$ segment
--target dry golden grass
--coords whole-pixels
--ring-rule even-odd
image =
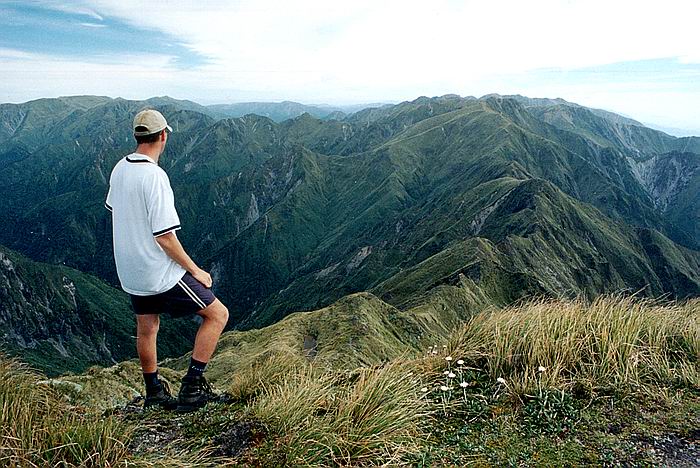
[[[39,376],[30,369],[14,360],[0,357],[0,465],[5,466],[56,466],[107,467],[121,465],[128,456],[125,442],[128,438],[128,428],[110,418],[100,419],[83,412],[78,408],[70,407],[49,387],[37,383]]]
[[[682,304],[664,304],[660,302],[630,297],[601,296],[590,304],[582,300],[562,301],[543,299],[520,305],[474,316],[449,342],[448,351],[451,355],[465,360],[469,365],[483,369],[494,379],[505,378],[510,391],[518,396],[540,385],[551,387],[565,387],[579,381],[588,382],[592,388],[610,388],[623,391],[639,389],[649,384],[661,386],[676,385],[700,388],[700,374],[698,367],[700,356],[700,301],[693,301]],[[537,371],[540,366],[545,368],[544,372]]]
[[[409,373],[409,367],[405,364],[394,363],[382,368],[361,369],[348,378],[325,374],[319,376],[307,367],[269,387],[252,406],[254,413],[277,429],[282,437],[282,447],[287,463],[293,466],[360,466],[377,464],[394,465],[405,455],[415,449],[422,436],[417,424],[429,414],[427,401],[418,394],[416,381]]]
[[[279,448],[289,465],[320,466],[361,466],[377,464],[400,465],[422,442],[421,423],[437,410],[435,400],[422,395],[421,387],[433,388],[440,379],[444,380],[445,354],[454,356],[448,364],[454,367],[458,359],[464,359],[463,366],[492,381],[499,394],[508,394],[516,399],[543,388],[569,389],[576,383],[586,383],[585,388],[626,393],[637,391],[655,392],[671,386],[700,388],[698,361],[700,357],[700,300],[676,305],[640,299],[606,296],[589,303],[582,300],[564,301],[541,299],[504,309],[478,314],[453,334],[446,348],[438,354],[416,359],[396,358],[384,367],[362,368],[350,373],[317,369],[305,362],[290,361],[278,356],[263,361],[247,376],[239,376],[238,390],[248,385],[252,390],[245,392],[250,410],[274,428],[281,442]]]
[[[266,386],[280,381],[286,377],[295,374],[308,365],[306,361],[294,354],[273,353],[261,358],[260,361],[252,363],[235,373],[231,379],[231,383],[228,388],[228,393],[232,395],[236,400],[243,401],[247,401],[261,393]]]

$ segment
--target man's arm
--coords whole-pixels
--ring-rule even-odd
[[[192,275],[196,279],[209,289],[212,285],[212,280],[210,274],[199,268],[185,251],[174,232],[170,231],[168,233],[155,237],[156,241],[166,253],[170,257]]]

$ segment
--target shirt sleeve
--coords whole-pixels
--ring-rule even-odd
[[[154,237],[158,237],[181,228],[179,218],[174,205],[174,195],[167,175],[163,172],[154,173],[150,181],[150,186],[145,187],[146,191],[146,201],[148,218],[151,228]]]
[[[111,193],[112,195],[111,187],[110,185],[107,195],[106,200],[104,205],[106,209],[110,211],[111,212],[113,211],[112,204],[112,198]]]

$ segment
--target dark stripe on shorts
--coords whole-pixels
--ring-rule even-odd
[[[153,236],[157,237],[166,233],[173,230],[180,229],[181,227],[181,225],[176,225],[166,229],[158,231],[153,233]]]
[[[104,205],[106,209],[110,210],[108,211],[113,211],[112,207],[106,203],[104,204],[106,205]]]

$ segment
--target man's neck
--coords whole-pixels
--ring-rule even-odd
[[[152,145],[146,145],[142,144],[138,145],[134,152],[150,157],[157,165],[159,159],[160,153],[160,149]]]

